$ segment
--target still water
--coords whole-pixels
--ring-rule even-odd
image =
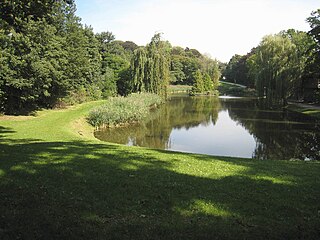
[[[301,114],[283,110],[271,110],[263,109],[257,99],[241,98],[192,97],[186,96],[174,96],[165,104],[153,112],[149,119],[142,123],[126,127],[100,130],[95,132],[95,136],[100,140],[122,144],[177,151],[226,156],[265,159],[287,159],[320,160],[320,122]]]

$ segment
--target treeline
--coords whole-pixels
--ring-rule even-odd
[[[24,1],[5,1],[0,6],[1,19],[0,40],[1,53],[0,58],[0,108],[2,112],[13,114],[30,111],[37,108],[47,108],[56,105],[59,101],[78,102],[89,98],[94,99],[98,97],[106,87],[104,69],[102,70],[99,49],[99,43],[91,28],[82,26],[79,19],[75,14],[76,9],[73,1],[62,0]]]
[[[313,12],[307,20],[309,22],[311,29],[308,33],[291,29],[277,34],[265,36],[257,47],[254,47],[251,52],[243,56],[239,55],[234,55],[230,60],[223,72],[223,76],[226,81],[242,84],[257,90],[259,97],[266,97],[268,106],[281,106],[286,104],[288,99],[303,100],[310,102],[320,102],[320,94],[319,90],[320,76],[320,9]]]
[[[195,49],[190,49],[188,48],[184,49],[180,47],[173,47],[171,53],[171,83],[176,84],[189,85],[193,86],[193,91],[202,93],[203,92],[211,91],[217,88],[221,74],[222,63],[216,60],[211,59],[211,57],[201,53]]]
[[[150,43],[142,47],[130,41],[118,41],[111,32],[94,33],[92,28],[81,24],[80,18],[75,15],[76,8],[74,0],[13,0],[3,2],[0,7],[0,112],[11,114],[27,113],[37,108],[48,108],[104,98],[116,95],[127,95],[133,92],[152,92],[163,96],[167,96],[167,87],[170,83],[195,85],[194,90],[198,92],[212,90],[217,84],[220,75],[219,62],[201,54],[195,49],[172,47],[170,43],[161,39],[161,34],[155,34]]]

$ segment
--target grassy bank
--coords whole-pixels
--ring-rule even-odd
[[[236,96],[239,97],[252,97],[256,96],[256,92],[254,89],[250,89],[243,85],[220,81],[219,84],[218,90],[220,95]]]
[[[186,85],[170,85],[168,91],[170,94],[181,93],[188,93],[192,90],[192,86]]]
[[[98,106],[105,102],[92,102],[68,109],[40,112],[37,117],[15,118],[2,117],[0,121],[0,239],[318,239],[320,235],[320,163],[315,162],[261,161],[169,152],[104,143],[93,138],[92,129],[83,118],[91,108]]]
[[[289,110],[302,113],[312,117],[319,118],[320,120],[320,107],[318,105],[316,106],[304,104],[296,104],[292,103],[294,104],[289,104],[288,109]]]

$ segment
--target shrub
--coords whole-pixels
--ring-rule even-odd
[[[140,121],[148,116],[151,107],[156,106],[162,103],[163,101],[161,97],[155,94],[147,93],[134,93],[136,94],[131,94],[127,97],[116,97],[110,98],[106,104],[91,111],[87,119],[90,124],[96,127],[109,127],[118,126],[126,124]]]

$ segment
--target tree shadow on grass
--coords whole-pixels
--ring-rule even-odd
[[[110,144],[94,144],[86,142],[34,142],[26,140],[20,142],[15,140],[9,144],[0,142],[0,239],[267,239],[316,239],[320,237],[319,201],[320,197],[319,163],[277,163],[225,158],[133,148]],[[190,163],[190,172],[184,164]]]
[[[0,137],[1,139],[4,135],[5,134],[12,133],[16,132],[12,130],[12,129],[1,126],[0,127]]]

